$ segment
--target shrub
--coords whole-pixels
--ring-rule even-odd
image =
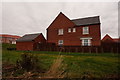
[[[40,70],[40,61],[37,56],[31,53],[23,53],[21,56],[21,60],[17,60],[16,64],[18,68],[21,68],[27,71],[36,70]]]

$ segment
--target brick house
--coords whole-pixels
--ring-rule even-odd
[[[101,44],[101,38],[100,23],[99,16],[90,17],[78,19],[75,19],[71,20],[67,17],[61,12],[60,12],[58,16],[55,19],[50,25],[47,29],[47,42],[55,43],[56,45],[71,46],[100,46]]]
[[[120,43],[120,38],[113,38],[111,37],[107,34],[103,37],[102,42],[107,43],[113,43],[111,42],[116,43]]]
[[[120,53],[120,49],[119,51],[120,45],[120,38],[113,38],[107,34],[106,34],[101,41],[101,45],[104,50],[104,52],[109,52],[116,53]]]
[[[20,38],[20,36],[12,35],[5,34],[1,34],[0,37],[0,43],[5,43],[16,44],[16,40]]]
[[[46,41],[46,40],[42,34],[43,33],[40,33],[36,34],[27,34],[17,40],[17,42],[16,46],[17,50],[23,50],[32,51],[37,49],[37,45],[41,43],[45,43]]]

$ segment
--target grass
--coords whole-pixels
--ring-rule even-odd
[[[118,63],[118,59],[115,57],[112,58],[112,57],[107,58],[109,57],[94,56],[83,56],[79,57],[81,56],[75,57],[77,56],[72,56],[70,57],[66,56],[65,59],[65,63],[69,66],[67,67],[70,74],[67,76],[72,76],[74,74],[73,78],[74,77],[77,77],[82,76],[86,74],[89,74],[93,76],[100,77],[107,75],[113,74],[117,74],[119,73],[120,75],[120,65]],[[75,74],[78,73],[80,74]]]
[[[119,54],[107,53],[99,54],[93,53],[89,54],[91,53],[84,53],[86,54],[80,53],[68,53],[62,52],[61,55],[63,55],[63,64],[66,65],[67,65],[65,71],[66,69],[67,74],[66,77],[71,77],[73,78],[82,77],[86,75],[92,77],[94,77],[99,78],[108,76],[113,75],[113,76],[116,75],[120,74],[120,64],[118,64],[120,61],[117,59],[120,58],[120,55]],[[49,69],[53,62],[57,57],[59,53],[60,52],[56,52],[40,51],[9,51],[5,49],[8,47],[9,47],[11,46],[8,44],[3,44],[2,47],[3,45],[2,51],[3,49],[2,54],[2,61],[5,62],[5,61],[15,64],[17,59],[20,59],[21,53],[32,53],[38,56],[41,61],[42,65],[42,66],[46,71],[49,70]],[[15,45],[13,45],[10,47],[15,47]]]

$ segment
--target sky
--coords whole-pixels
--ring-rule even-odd
[[[37,33],[43,33],[43,34],[46,38],[46,29],[52,22],[57,16],[60,12],[63,12],[69,19],[73,19],[89,17],[96,16],[100,16],[101,28],[101,37],[106,36],[104,35],[109,34],[111,37],[116,38],[118,37],[118,3],[116,2],[3,2],[2,5],[2,23],[1,22],[0,25],[2,24],[2,32],[0,33],[5,34],[9,34],[22,36],[26,34]],[[1,5],[0,7],[1,9]]]

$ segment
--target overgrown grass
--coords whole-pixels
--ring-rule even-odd
[[[35,51],[29,52],[31,51],[13,51],[15,50],[11,51],[7,50],[8,46],[9,48],[10,46],[12,44],[3,44],[2,47],[2,61],[4,62],[8,62],[14,64],[16,64],[16,61],[21,58],[21,54],[24,53],[31,53]],[[41,60],[41,64],[44,70],[48,70],[53,62],[53,60],[57,58],[58,55],[54,55],[42,54],[35,54],[33,55],[37,55],[40,60]],[[10,47],[14,48],[15,48],[15,45],[13,45]]]
[[[93,53],[89,54],[91,53],[68,53],[62,52],[61,55],[63,55],[63,64],[67,65],[66,69],[67,75],[65,76],[70,77],[81,77],[85,75],[87,75],[91,77],[94,77],[99,78],[111,75],[116,75],[120,74],[120,66],[119,62],[120,62],[118,59],[120,56],[119,54],[107,53],[99,54]],[[3,62],[5,61],[15,64],[17,59],[19,59],[21,55],[21,53],[32,53],[36,55],[41,59],[42,67],[47,71],[49,69],[53,62],[57,57],[59,53],[60,52],[56,52],[40,51],[9,51],[5,49],[8,47],[10,47],[10,45],[8,44],[4,44],[3,45],[2,58]],[[12,47],[15,47],[15,45],[12,45]],[[8,45],[9,45],[9,46],[6,46]]]
[[[109,74],[113,75],[116,74],[120,74],[120,65],[117,63],[119,62],[117,58],[118,57],[113,57],[113,58],[111,57],[107,58],[109,57],[97,56],[70,56],[72,57],[68,56],[65,56],[64,59],[65,62],[63,63],[67,64],[67,68],[68,72],[69,72],[68,77],[72,76],[73,77],[80,77],[86,75],[98,77],[101,78],[99,77],[104,77],[106,75],[111,75]]]

